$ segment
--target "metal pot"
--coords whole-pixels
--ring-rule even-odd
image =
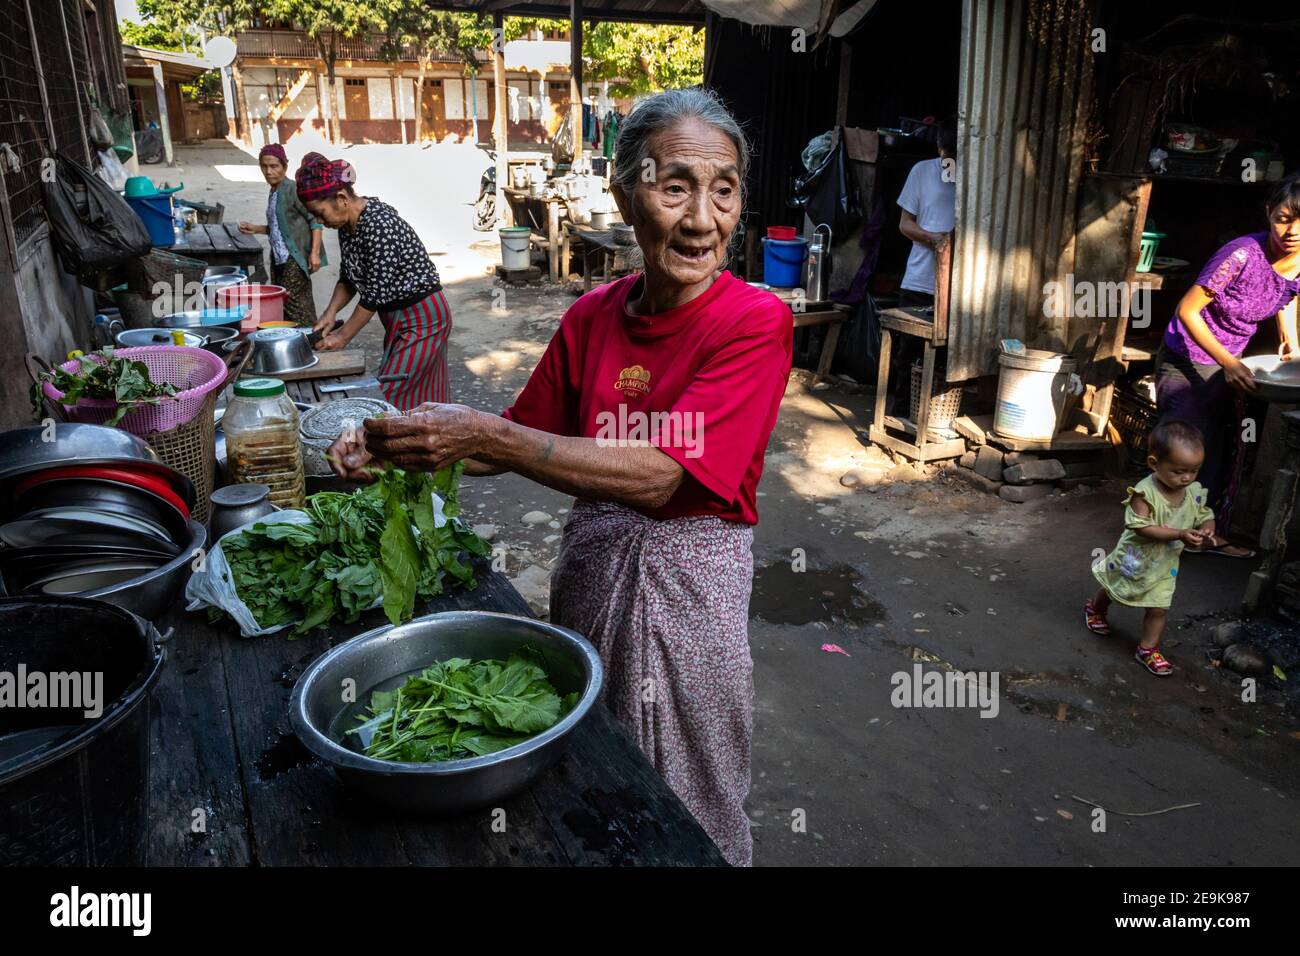
[[[205,268],[203,275],[204,280],[216,277],[231,276],[237,276],[246,277],[247,273],[242,266],[223,265],[225,266],[209,266]]]
[[[172,339],[172,332],[179,332],[183,337],[182,345],[187,347],[202,348],[208,345],[210,340],[206,335],[184,329],[167,329],[153,328],[127,329],[117,333],[114,338],[117,347],[134,347],[177,344]]]
[[[290,701],[290,723],[306,750],[329,764],[346,783],[368,797],[402,809],[433,813],[454,814],[493,805],[526,788],[565,751],[568,735],[583,720],[597,699],[604,676],[599,656],[587,640],[571,630],[529,618],[491,612],[455,611],[421,617],[398,627],[385,626],[356,637],[319,657],[298,680]],[[372,691],[392,689],[432,663],[453,657],[504,658],[528,645],[542,653],[549,679],[559,694],[581,693],[577,706],[554,726],[520,744],[487,756],[434,763],[399,763],[370,758],[340,741],[369,701]],[[363,692],[354,704],[342,704],[338,690],[344,678],[352,678]]]
[[[189,537],[176,557],[155,570],[135,578],[107,587],[84,593],[80,597],[100,600],[118,606],[150,621],[156,621],[171,608],[176,596],[189,577],[192,565],[208,539],[204,526],[190,519],[188,523]]]
[[[201,330],[204,335],[217,328],[233,328],[238,332],[243,320],[248,314],[248,308],[222,309],[192,310],[170,314],[154,319],[152,325],[159,328],[178,328],[197,331]]]
[[[232,274],[230,275],[216,275],[206,278],[202,282],[205,302],[209,308],[215,308],[217,304],[217,293],[220,289],[240,285],[244,285],[248,283],[247,277],[241,274]]]
[[[590,214],[590,225],[596,229],[607,229],[612,225],[613,215],[610,211],[599,211],[593,210]]]
[[[269,500],[270,487],[264,484],[252,483],[243,483],[226,486],[213,492],[210,499],[213,506],[210,523],[212,541],[218,541],[227,533],[278,510]]]
[[[207,341],[203,347],[208,351],[224,356],[226,352],[224,348],[226,343],[234,342],[240,334],[240,329],[236,327],[224,326],[208,327],[203,334]]]
[[[179,472],[162,463],[156,451],[142,439],[117,428],[81,423],[58,424],[53,441],[47,441],[47,430],[38,425],[0,433],[0,502],[7,490],[4,486],[9,481],[37,471],[71,465],[111,465],[163,477],[184,501],[187,507],[193,507],[196,492],[191,481]]]

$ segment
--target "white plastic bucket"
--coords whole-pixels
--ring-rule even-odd
[[[1028,349],[1024,355],[1002,352],[999,357],[1000,370],[994,427],[996,433],[1007,437],[1049,442],[1059,429],[1060,421],[1070,390],[1070,381],[1076,367],[1076,361],[1069,355],[1047,351]]]
[[[526,227],[503,227],[498,230],[501,246],[502,265],[508,270],[525,270],[531,266],[531,261],[529,249],[530,243],[530,229]]]

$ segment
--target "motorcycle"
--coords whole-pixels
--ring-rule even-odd
[[[474,222],[473,227],[475,231],[488,232],[492,231],[496,224],[497,215],[496,206],[496,176],[495,155],[489,151],[489,156],[493,159],[493,163],[483,172],[480,181],[480,189],[478,197],[474,204]]]

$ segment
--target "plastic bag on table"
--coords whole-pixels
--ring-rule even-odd
[[[193,573],[186,585],[187,610],[192,612],[207,607],[219,607],[237,622],[243,637],[265,636],[297,625],[296,621],[265,628],[261,627],[250,609],[238,595],[222,545],[229,538],[255,525],[293,524],[300,525],[313,523],[312,517],[301,510],[282,510],[255,519],[223,535],[206,555],[202,570]],[[458,529],[468,530],[460,518],[447,518],[443,499],[435,493],[432,497],[434,524],[439,529],[452,520]],[[383,606],[382,594],[368,609]]]
[[[309,524],[313,519],[303,511],[283,510],[256,519],[224,535],[207,554],[202,569],[193,573],[186,586],[187,610],[194,611],[206,607],[218,607],[232,617],[239,626],[242,636],[251,637],[271,634],[293,626],[293,622],[267,628],[262,628],[247,605],[238,596],[222,546],[222,541],[256,524]]]

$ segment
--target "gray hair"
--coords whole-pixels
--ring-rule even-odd
[[[715,93],[700,87],[661,91],[639,103],[619,127],[615,146],[616,162],[613,180],[630,198],[641,178],[648,152],[649,139],[656,133],[670,128],[687,119],[697,118],[730,138],[737,153],[742,202],[745,196],[745,183],[750,163],[750,146],[741,126]]]

